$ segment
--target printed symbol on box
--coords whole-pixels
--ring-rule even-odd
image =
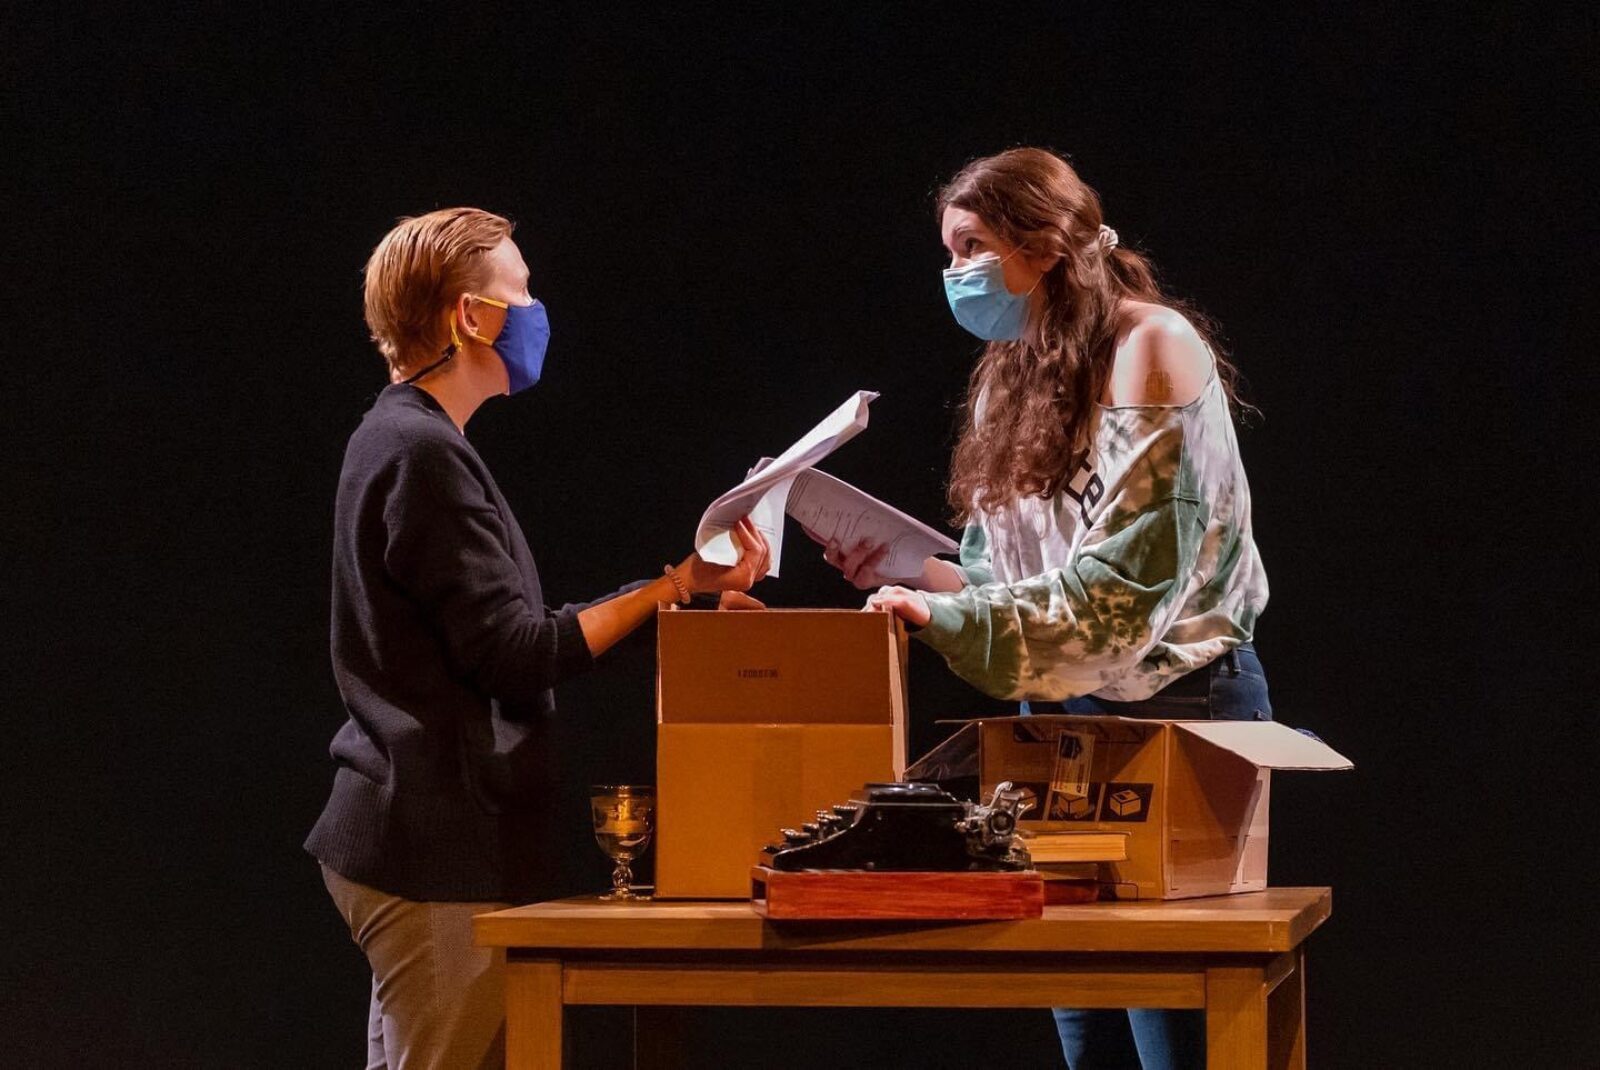
[[[1049,819],[1061,821],[1095,821],[1098,813],[1101,784],[1089,784],[1087,794],[1078,798],[1056,794],[1052,798]]]
[[[1012,786],[1021,792],[1019,813],[1022,820],[1040,820],[1045,818],[1044,808],[1041,804],[1047,792],[1047,785],[1043,783],[1017,782]]]
[[[1153,789],[1153,784],[1111,782],[1104,785],[1102,804],[1100,810],[1100,820],[1106,822],[1143,822],[1147,820]]]

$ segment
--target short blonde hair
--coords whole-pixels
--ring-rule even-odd
[[[393,371],[443,350],[447,337],[440,315],[462,293],[474,290],[485,282],[484,255],[512,233],[515,224],[500,216],[476,208],[456,207],[404,219],[377,244],[365,267],[364,314],[372,339]]]

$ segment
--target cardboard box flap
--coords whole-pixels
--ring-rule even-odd
[[[846,610],[774,610],[735,612],[676,610],[661,614],[657,630],[658,663],[656,687],[658,723],[843,723],[903,725],[905,718],[905,631],[894,615]]]
[[[1323,742],[1278,722],[1213,720],[1209,721],[1177,721],[1174,727],[1238,756],[1260,767],[1281,770],[1322,771],[1354,769],[1353,763]]]
[[[965,722],[957,731],[905,770],[905,780],[942,781],[966,776],[975,777],[979,774],[979,722]]]
[[[1057,714],[1036,713],[1028,715],[991,716],[969,719],[936,719],[935,724],[979,725],[989,723],[1008,723],[1028,725],[1049,725],[1053,726],[1093,724],[1147,726],[1154,724],[1176,723],[1171,719],[1125,717],[1119,715]]]

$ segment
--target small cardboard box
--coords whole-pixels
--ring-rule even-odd
[[[1347,770],[1354,765],[1324,743],[1276,722],[1158,720],[1066,715],[1042,715],[970,721],[906,772],[909,780],[957,781],[975,776],[984,798],[1002,781],[1011,780],[1035,804],[1019,826],[1034,831],[1124,831],[1129,833],[1126,861],[1099,865],[1103,891],[1117,898],[1172,899],[1260,890],[1266,887],[1270,778],[1271,770]],[[1088,794],[1060,792],[1064,755],[1080,761],[1088,754]]]
[[[760,848],[781,838],[780,830],[813,820],[816,811],[845,801],[866,783],[898,780],[905,765],[905,632],[892,615],[851,610],[774,610],[739,612],[676,610],[660,614],[658,636],[658,721],[656,895],[663,898],[749,898],[751,867],[764,859]]]

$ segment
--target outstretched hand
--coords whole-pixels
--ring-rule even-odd
[[[863,610],[891,612],[914,627],[924,627],[931,621],[931,611],[923,593],[900,586],[884,586],[868,598]]]
[[[746,591],[767,575],[771,564],[770,546],[749,517],[745,517],[730,532],[740,552],[739,560],[733,566],[721,566],[708,563],[696,551],[686,559],[681,569],[692,592]]]

